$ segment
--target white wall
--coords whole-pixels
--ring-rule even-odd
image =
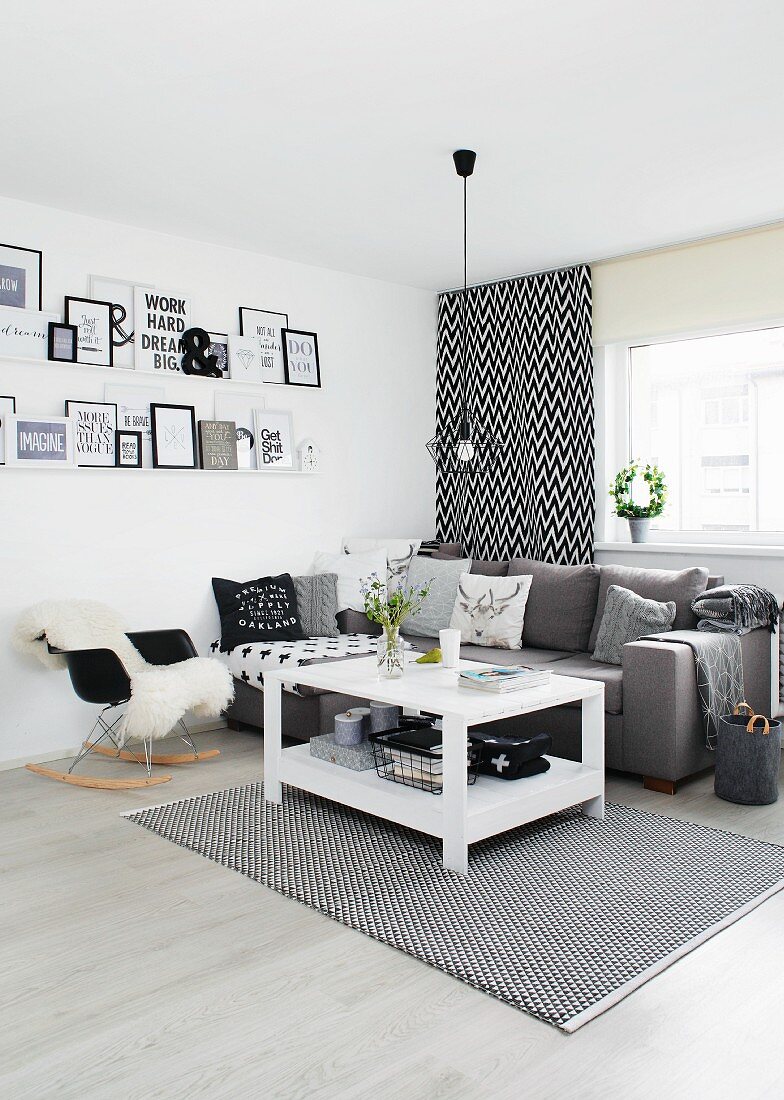
[[[43,250],[44,309],[62,312],[64,295],[86,293],[88,273],[113,276],[192,294],[194,322],[214,331],[238,332],[238,305],[287,310],[291,325],[318,331],[323,385],[320,391],[265,386],[266,407],[292,409],[296,439],[311,435],[322,447],[322,473],[309,477],[90,470],[34,471],[0,467],[0,594],[0,762],[38,758],[78,744],[93,710],[75,700],[66,676],[32,666],[12,652],[8,638],[18,611],[42,598],[91,597],[112,604],[126,616],[129,628],[184,626],[202,651],[219,632],[209,581],[214,574],[241,580],[279,571],[307,572],[315,549],[338,550],[343,534],[433,536],[435,475],[424,445],[433,428],[435,373],[435,296],[431,293],[92,219],[0,198],[0,240]],[[19,412],[62,415],[65,398],[100,399],[112,372],[0,361],[0,394],[15,394]],[[196,405],[196,418],[213,416],[213,395],[220,382],[168,377],[165,400]],[[140,384],[157,382],[145,373]]]

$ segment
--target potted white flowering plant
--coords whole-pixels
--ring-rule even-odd
[[[371,621],[380,625],[383,632],[379,640],[377,649],[379,677],[385,679],[393,679],[401,677],[404,671],[404,644],[400,636],[400,628],[405,619],[420,610],[429,592],[429,583],[418,589],[404,585],[390,592],[386,583],[381,581],[374,572],[361,588],[364,599],[365,613]]]

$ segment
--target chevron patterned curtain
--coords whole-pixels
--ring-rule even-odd
[[[585,265],[468,289],[467,304],[467,395],[476,416],[501,437],[504,443],[499,464],[491,473],[436,474],[436,533],[443,542],[462,542],[470,556],[485,558],[524,556],[557,563],[574,564],[592,561],[595,500],[591,271]],[[460,410],[462,291],[446,293],[439,297],[436,409],[437,431]]]

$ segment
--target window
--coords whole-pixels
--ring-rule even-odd
[[[784,480],[781,476],[781,422],[784,411],[784,327],[630,347],[630,452],[644,461],[656,461],[666,474],[670,497],[665,514],[652,524],[663,540],[679,532],[727,532],[727,540],[743,541],[743,532],[761,536],[784,533]],[[634,499],[646,500],[645,486],[634,487]]]

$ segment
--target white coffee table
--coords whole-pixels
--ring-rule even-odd
[[[292,680],[292,670],[265,670],[264,675],[264,779],[266,800],[281,803],[283,783],[443,839],[443,866],[464,875],[468,872],[468,845],[578,803],[586,815],[602,820],[604,813],[604,684],[591,680],[553,675],[549,686],[496,695],[458,687],[457,670],[408,662],[403,678],[393,681],[378,680],[374,657],[300,667],[295,673],[298,684],[400,706],[409,714],[426,711],[443,717],[443,792],[440,796],[382,779],[374,771],[356,772],[310,756],[309,743],[283,748],[281,733],[281,692],[283,683]],[[535,712],[578,700],[582,705],[582,760],[578,762],[548,756],[551,766],[546,773],[514,782],[479,776],[475,784],[467,785],[466,748],[467,728],[506,717]],[[461,661],[460,668],[480,667],[474,663]]]

